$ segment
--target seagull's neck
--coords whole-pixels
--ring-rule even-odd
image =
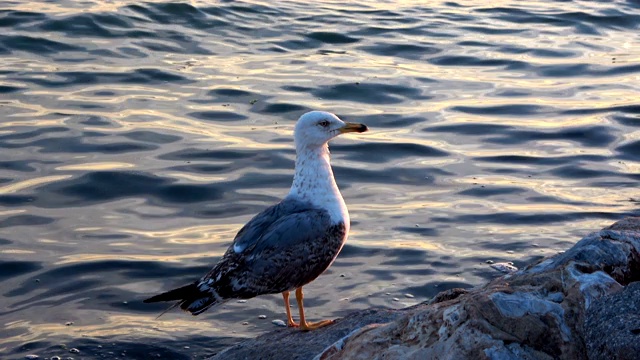
[[[329,211],[331,217],[334,222],[343,222],[349,227],[349,217],[346,206],[335,181],[330,163],[330,159],[328,145],[324,144],[323,146],[314,148],[302,147],[297,148],[294,180],[288,196],[299,200],[309,202],[316,206],[321,207]]]

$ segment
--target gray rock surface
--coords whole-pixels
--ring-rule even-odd
[[[626,360],[640,359],[640,282],[633,282],[620,292],[596,301],[587,312],[585,327],[587,351],[590,360],[607,360],[611,359]]]
[[[512,359],[640,359],[638,327],[640,294],[637,284],[629,284],[640,279],[640,217],[626,219],[582,239],[567,251],[496,279],[481,287],[466,290],[454,289],[438,294],[432,301],[402,310],[373,309],[354,313],[325,328],[306,333],[291,329],[280,329],[240,343],[216,355],[213,359]]]
[[[211,359],[276,359],[283,360],[288,359],[295,360],[310,359],[316,354],[320,353],[328,346],[346,336],[355,329],[359,329],[370,324],[390,323],[400,317],[405,310],[381,309],[370,309],[353,313],[331,325],[329,330],[320,329],[315,331],[305,332],[289,328],[278,329],[259,336],[254,339],[250,339],[228,348],[212,357]]]

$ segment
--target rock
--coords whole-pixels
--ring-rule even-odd
[[[242,358],[280,359],[284,358],[325,360],[334,359],[554,359],[638,359],[640,338],[640,286],[630,283],[640,280],[640,218],[628,218],[598,232],[588,235],[567,251],[495,279],[483,286],[471,289],[451,289],[440,293],[432,300],[402,310],[372,309],[351,314],[331,325],[311,332],[304,332],[294,329],[280,329],[240,343],[216,355],[212,359]],[[639,315],[633,319],[630,314]]]
[[[254,339],[249,339],[224,350],[211,358],[213,360],[236,359],[277,359],[306,360],[321,352],[328,346],[346,336],[355,329],[359,329],[370,324],[387,323],[398,318],[402,314],[402,310],[384,309],[370,309],[353,313],[337,321],[330,326],[309,332],[304,332],[294,328],[279,328],[271,332],[261,335]]]
[[[630,284],[622,291],[595,301],[588,310],[586,315],[585,332],[588,356],[590,360],[607,360],[611,359],[630,360],[640,358],[640,280]]]
[[[518,270],[518,268],[513,265],[513,264],[501,262],[502,263],[495,263],[490,265],[490,267],[501,272],[506,273],[510,273],[514,272]]]

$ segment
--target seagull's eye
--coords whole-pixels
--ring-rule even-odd
[[[321,127],[325,127],[329,126],[329,121],[325,120],[323,120],[319,122],[318,125],[323,126]]]

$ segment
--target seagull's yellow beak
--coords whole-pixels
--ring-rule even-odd
[[[366,125],[359,123],[351,123],[347,122],[344,127],[340,128],[339,131],[341,134],[352,132],[356,132],[360,133],[365,132],[369,129]]]

